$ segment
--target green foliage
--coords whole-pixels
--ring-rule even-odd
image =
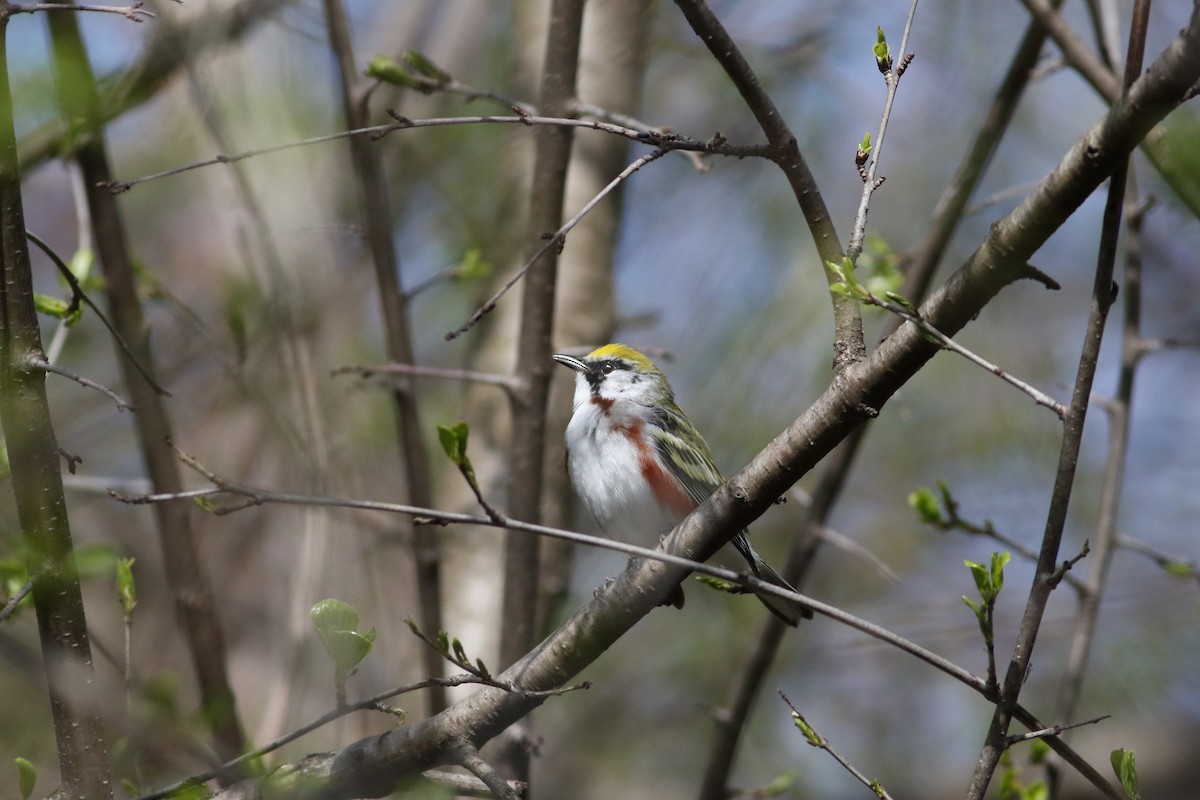
[[[20,795],[22,800],[26,800],[31,797],[35,787],[37,779],[37,771],[35,766],[28,760],[22,757],[15,757],[14,762],[18,772],[18,783]]]
[[[399,62],[385,55],[376,55],[368,64],[365,75],[383,82],[429,94],[436,88],[429,82],[446,83],[452,81],[452,76],[423,54],[414,50],[406,50],[401,54]]]
[[[910,493],[907,499],[908,505],[916,511],[919,520],[923,523],[933,525],[942,525],[948,522],[944,512],[944,507],[932,490],[923,487]],[[943,482],[939,482],[939,489],[944,499],[948,490]]]
[[[808,743],[816,747],[821,747],[824,743],[822,739],[799,713],[793,712],[792,716],[794,724],[797,728],[804,736]]]
[[[116,563],[116,571],[118,595],[120,599],[124,616],[130,618],[137,603],[136,596],[136,587],[132,571],[132,567],[135,562],[133,557],[118,559]]]
[[[855,265],[848,257],[844,257],[841,262],[827,261],[825,265],[827,269],[837,279],[828,287],[832,293],[860,301],[866,300],[869,296],[865,289],[859,282],[855,274]]]
[[[1134,752],[1124,748],[1111,751],[1110,759],[1115,773],[1126,795],[1129,800],[1141,800],[1139,781],[1136,769]]]
[[[404,621],[415,635],[432,647],[448,661],[476,676],[485,680],[493,680],[489,669],[481,658],[476,658],[473,663],[460,640],[456,637],[452,638],[445,630],[439,631],[436,637],[432,639],[425,635],[411,618]]]
[[[82,317],[83,311],[83,304],[75,304],[73,308],[71,302],[65,299],[40,293],[34,291],[34,302],[36,311],[41,314],[63,320],[68,327],[74,326]]]
[[[976,616],[985,641],[990,647],[993,641],[992,614],[996,600],[1002,588],[1004,579],[1003,572],[1005,566],[1009,563],[1011,556],[1009,552],[997,552],[992,555],[990,567],[968,560],[963,562],[970,570],[980,596],[980,601],[976,602],[964,595],[962,599]]]
[[[369,63],[364,74],[368,77],[390,84],[428,93],[431,89],[420,82],[402,66],[390,57],[383,55],[376,55]]]
[[[358,611],[352,606],[336,599],[325,599],[312,606],[310,614],[314,627],[322,644],[335,665],[335,682],[339,695],[344,688],[345,682],[355,668],[370,652],[377,634],[374,628],[364,633],[357,630],[360,622]]]
[[[877,40],[872,49],[878,68],[881,73],[886,73],[892,68],[892,59],[884,32],[881,26],[877,26]]]
[[[439,425],[437,429],[440,442],[446,455],[459,470],[478,496],[479,488],[473,466],[467,453],[467,446],[469,435],[469,426],[464,422],[459,422],[451,425]]]

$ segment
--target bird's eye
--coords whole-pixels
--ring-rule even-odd
[[[603,374],[607,375],[612,373],[616,367],[614,363],[610,362],[605,362],[600,366],[600,370]]]

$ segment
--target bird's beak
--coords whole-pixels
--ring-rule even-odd
[[[582,374],[586,374],[591,370],[585,362],[578,358],[572,356],[561,354],[553,354],[552,359],[578,373]]]

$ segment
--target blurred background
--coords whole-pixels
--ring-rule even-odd
[[[378,382],[331,371],[384,360],[379,313],[345,141],[334,140],[141,183],[121,196],[178,444],[220,475],[268,488],[367,499],[394,500],[401,484],[388,394]],[[782,175],[767,161],[710,158],[707,172],[672,154],[630,178],[612,231],[616,339],[658,353],[682,407],[707,438],[727,475],[746,462],[825,390],[830,377],[831,305],[811,238]],[[975,619],[960,598],[975,593],[964,559],[985,563],[1000,544],[922,526],[905,500],[913,490],[947,480],[964,516],[1038,549],[1058,456],[1060,424],[1050,411],[958,357],[938,355],[874,421],[829,527],[858,547],[824,546],[806,593],[878,623],[982,675],[987,661]],[[358,698],[420,677],[420,647],[402,621],[416,614],[406,536],[384,515],[268,506],[219,517],[197,513],[195,522],[225,629],[238,705],[249,739],[262,743],[333,707],[332,669],[311,631],[307,610],[325,596],[352,602],[379,639],[349,689]],[[964,790],[991,716],[982,698],[912,658],[820,618],[789,634],[741,747],[734,785],[756,788],[795,772],[787,798],[865,796],[833,760],[806,745],[774,690],[783,691],[822,735],[896,796],[956,797]],[[712,719],[763,615],[759,604],[693,587],[685,609],[654,612],[582,676],[593,688],[549,701],[533,716],[535,778],[544,797],[694,797],[708,752]],[[404,286],[424,287],[410,302],[419,365],[512,370],[504,316],[520,309],[514,292],[493,319],[452,342],[443,341],[521,260],[531,138],[528,128],[478,125],[400,131],[382,139]],[[237,42],[197,48],[161,91],[108,126],[110,157],[119,180],[345,128],[320,3],[298,0],[252,23]],[[1105,773],[1110,749],[1135,750],[1146,796],[1184,797],[1200,778],[1193,752],[1200,737],[1200,583],[1125,548],[1116,553],[1078,713],[1113,718],[1070,734],[1070,742]],[[61,447],[83,460],[67,492],[75,542],[135,557],[140,600],[132,640],[145,724],[174,743],[137,757],[117,746],[118,772],[154,785],[188,775],[204,763],[192,678],[168,598],[150,509],[114,502],[105,489],[146,490],[129,415],[74,383],[50,383]],[[869,52],[880,24],[897,52],[908,3],[877,0],[790,2],[712,2],[797,135],[845,244],[862,189],[852,156],[865,131],[876,132],[886,91]],[[925,2],[919,8],[908,49],[917,53],[897,96],[868,224],[880,247],[898,255],[916,246],[980,122],[1029,16],[1018,2]],[[1200,354],[1184,347],[1148,355],[1138,370],[1119,531],[1183,562],[1200,558]],[[348,0],[358,63],[415,48],[464,83],[533,102],[543,8],[535,2]],[[1103,198],[1097,194],[1039,252],[1033,262],[1063,285],[1056,293],[1028,280],[1009,287],[958,338],[961,343],[1064,402],[1069,399],[1085,325]],[[1104,111],[1104,103],[1050,48],[941,267],[944,279]],[[641,106],[612,109],[696,138],[760,143],[754,119],[673,4],[655,1],[625,34],[646,39]],[[86,245],[77,216],[78,176],[63,162],[31,148],[57,119],[44,19],[31,13],[8,24],[9,60],[23,160],[26,224],[66,256]],[[1200,343],[1200,226],[1143,160],[1134,158],[1138,189],[1158,202],[1144,219],[1144,334]],[[0,628],[0,696],[25,698],[0,717],[0,748],[54,773],[55,752],[31,611]],[[102,13],[80,16],[97,75],[120,76],[167,24],[191,31],[235,2],[147,3],[160,17],[140,24]],[[490,388],[421,380],[420,400],[436,464],[434,425],[466,420],[485,442],[504,439],[506,405],[486,400]],[[1053,710],[1078,605],[1065,587],[1053,596],[1022,702],[1045,719]],[[456,605],[448,623],[472,655],[494,653],[488,624],[500,562],[481,557],[451,576]],[[1099,405],[1090,412],[1062,555],[1071,557],[1094,535],[1109,423]],[[85,585],[100,682],[116,710],[123,706],[121,611],[106,575]],[[91,313],[63,337],[60,364],[122,391],[107,331]],[[389,106],[412,118],[506,112],[491,104],[380,87],[370,102],[377,123]],[[1014,556],[997,609],[997,658],[1007,661],[1033,568]],[[366,714],[343,719],[282,750],[271,762],[339,746],[392,723]],[[795,500],[770,511],[751,531],[767,560],[781,562],[803,513]],[[577,551],[566,615],[624,563],[614,554]],[[1186,22],[1187,3],[1156,3],[1147,51],[1152,59]],[[1095,388],[1102,398],[1115,390],[1121,305],[1115,306]],[[466,509],[457,474],[438,467],[440,502]],[[7,490],[0,501],[0,534],[11,544],[19,532]],[[34,254],[41,291],[62,295],[52,264]],[[490,265],[490,278],[437,278],[475,259]],[[1079,33],[1092,31],[1081,2],[1063,12]],[[884,317],[866,310],[868,348],[878,340]],[[570,400],[562,386],[551,402],[562,419]],[[486,555],[482,532],[458,544]],[[15,786],[12,767],[0,765],[0,786]],[[1110,4],[1126,26],[1130,2]],[[560,348],[603,344],[562,338]],[[605,134],[580,130],[578,146]],[[421,701],[399,700],[417,718]]]

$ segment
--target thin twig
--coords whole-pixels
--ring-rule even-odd
[[[1022,734],[1010,735],[1007,740],[1008,746],[1035,739],[1042,739],[1053,736],[1057,736],[1065,731],[1084,726],[1096,724],[1113,716],[1105,714],[1085,721],[1068,724],[1060,724]]]
[[[143,8],[143,0],[138,0],[127,6],[117,6],[74,4],[40,3],[31,3],[21,4],[5,2],[0,6],[0,18],[11,17],[15,14],[65,10],[116,14],[137,23],[143,22],[144,18],[155,18],[155,14]]]
[[[1036,403],[1053,411],[1060,419],[1065,419],[1068,410],[1066,406],[1033,386],[1021,380],[957,343],[949,337],[942,333],[922,318],[898,304],[869,293],[864,302],[883,308],[915,325],[934,339],[944,348],[956,353],[982,368],[990,372],[1031,397]]]
[[[1165,553],[1142,541],[1135,538],[1123,535],[1119,535],[1116,539],[1116,546],[1144,556],[1150,559],[1170,574],[1181,577],[1185,577],[1200,582],[1200,563],[1195,559],[1175,557]]]
[[[124,400],[113,391],[95,381],[91,380],[63,367],[55,365],[40,357],[34,356],[27,359],[27,364],[31,367],[62,376],[74,381],[85,387],[93,389],[105,395],[116,404],[118,411],[134,410],[133,406]]]
[[[891,796],[877,780],[870,779],[833,748],[828,739],[818,733],[785,694],[780,690],[779,695],[791,710],[794,720],[804,735],[806,741],[809,745],[825,751],[857,780],[865,786],[881,800],[892,800]]]
[[[494,308],[496,304],[528,271],[547,252],[554,247],[561,249],[565,241],[566,234],[580,222],[588,212],[625,180],[640,168],[665,155],[669,151],[661,147],[640,157],[631,163],[558,230],[547,237],[546,243],[480,307],[470,317],[462,326],[444,335],[445,340],[452,340],[469,330]]]
[[[25,235],[31,241],[51,260],[71,288],[73,294],[72,305],[79,299],[92,310],[108,330],[122,351],[149,385],[161,396],[171,397],[171,393],[159,385],[135,356],[128,344],[102,312],[83,290],[78,280],[62,258],[42,239],[26,229]]]
[[[106,185],[115,193],[121,193],[139,184],[219,164],[230,164],[254,157],[338,140],[356,136],[366,136],[377,139],[399,130],[469,124],[548,125],[571,127],[603,131],[667,151],[684,150],[732,156],[738,158],[753,157],[770,158],[769,150],[762,146],[732,145],[722,139],[703,141],[677,134],[640,131],[601,121],[531,116],[469,116],[422,119],[409,119],[396,115],[391,123],[338,132],[246,151],[232,155],[220,154],[205,160],[124,181],[112,181]]]
[[[878,166],[896,92],[903,72],[911,58],[911,54],[906,55],[906,49],[916,11],[918,0],[912,0],[903,32],[899,55],[901,63],[889,67],[884,76],[887,84],[887,93],[878,131],[869,161],[865,169],[863,189],[850,240],[847,250],[847,256],[854,264],[862,251],[870,201],[874,192],[882,184],[882,180],[876,180]]]
[[[375,365],[349,365],[333,369],[330,375],[337,376],[355,372],[365,379],[375,375],[396,374],[470,382],[498,386],[511,393],[519,388],[519,382],[513,377],[465,370],[433,367],[409,364],[386,363]]]
[[[30,577],[25,583],[5,604],[0,610],[0,622],[2,622],[10,616],[22,600],[32,591],[34,583],[34,577]]]

